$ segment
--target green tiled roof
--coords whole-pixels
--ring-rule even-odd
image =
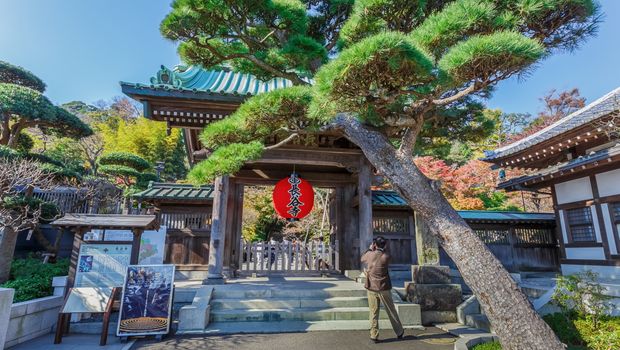
[[[373,190],[372,193],[372,206],[408,206],[405,200],[399,196],[399,194],[394,191]]]
[[[293,85],[290,81],[282,78],[275,78],[268,81],[263,81],[250,74],[234,72],[227,69],[215,70],[208,70],[198,66],[193,66],[177,65],[172,69],[162,66],[155,76],[150,79],[150,84],[128,83],[122,81],[120,85],[131,86],[138,88],[148,88],[156,90],[177,91],[183,91],[238,96],[247,96],[254,95]]]
[[[469,222],[528,222],[551,223],[555,222],[555,213],[539,213],[517,212],[492,211],[472,210],[462,210],[457,212],[464,219]],[[394,191],[372,191],[372,202],[373,206],[390,207],[407,207],[408,205],[400,195]]]
[[[213,200],[213,185],[207,185],[199,187],[195,187],[191,185],[166,183],[150,183],[148,188],[144,191],[134,194],[132,198],[143,200],[165,200],[174,202],[175,201],[186,201],[203,202]]]

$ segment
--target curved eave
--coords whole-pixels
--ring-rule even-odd
[[[224,102],[240,104],[253,95],[245,95],[233,94],[210,91],[202,91],[178,88],[171,88],[168,86],[150,85],[146,85],[124,82],[120,82],[121,88],[123,93],[137,100],[142,101],[157,98],[168,98],[190,100],[195,100],[217,102]]]

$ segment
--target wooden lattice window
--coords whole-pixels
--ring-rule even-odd
[[[515,232],[518,244],[555,244],[553,230],[548,228],[516,228]]]
[[[373,218],[373,233],[377,235],[386,234],[409,234],[408,218],[404,217],[381,217],[377,218]]]
[[[595,242],[595,234],[592,216],[592,212],[590,207],[580,207],[582,208],[566,209],[566,218],[568,229],[570,236],[574,242]]]
[[[493,229],[476,229],[474,231],[485,244],[509,244],[509,230]]]

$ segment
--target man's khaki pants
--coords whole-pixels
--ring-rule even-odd
[[[370,337],[373,339],[377,339],[379,335],[379,325],[380,303],[383,305],[390,321],[393,329],[397,336],[403,334],[404,331],[393,302],[391,290],[376,292],[367,290],[368,301],[370,312],[369,318],[371,327],[370,330]]]

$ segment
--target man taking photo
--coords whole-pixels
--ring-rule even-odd
[[[380,303],[383,305],[387,313],[393,329],[396,334],[398,339],[403,339],[404,331],[393,302],[391,291],[392,287],[388,269],[391,257],[385,250],[387,240],[380,236],[375,238],[367,251],[362,255],[361,260],[363,266],[366,266],[365,271],[366,276],[365,287],[367,290],[368,301],[370,312],[370,337],[373,342],[378,342],[379,330],[379,321]]]

